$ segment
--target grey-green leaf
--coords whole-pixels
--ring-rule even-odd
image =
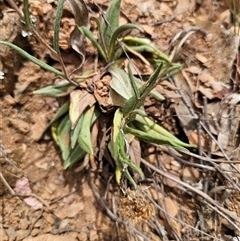
[[[108,8],[104,19],[101,27],[105,43],[107,49],[109,49],[111,38],[114,30],[118,28],[119,24],[120,12],[120,8],[121,0],[112,0]]]
[[[94,111],[95,106],[93,106],[89,108],[83,113],[83,116],[82,127],[80,131],[79,136],[78,142],[80,146],[83,150],[91,155],[93,155],[93,151],[91,137],[91,122]]]
[[[44,95],[50,96],[53,97],[61,97],[66,96],[76,88],[76,86],[74,86],[71,84],[63,84],[65,85],[53,86],[48,86],[44,88],[34,91],[33,90],[33,94]]]
[[[45,69],[56,74],[56,75],[60,76],[64,78],[65,76],[63,72],[61,72],[49,65],[48,65],[40,60],[29,54],[25,51],[17,46],[11,43],[5,41],[1,41],[0,39],[0,44],[2,44],[9,47],[13,49],[23,56],[24,57],[36,64]]]
[[[128,99],[134,94],[130,81],[128,74],[122,69],[114,65],[109,68],[110,75],[111,73],[112,79],[110,85],[117,93],[127,100]]]
[[[56,12],[56,16],[54,25],[54,29],[53,44],[54,50],[59,54],[60,54],[59,43],[59,37],[60,25],[62,13],[63,8],[64,0],[59,0],[58,3]]]

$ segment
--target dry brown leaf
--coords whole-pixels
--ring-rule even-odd
[[[197,60],[198,60],[202,63],[204,64],[205,63],[209,60],[204,56],[198,53],[195,55],[195,56]]]
[[[61,219],[63,219],[67,217],[72,218],[76,216],[82,209],[83,211],[84,205],[82,202],[77,202],[79,203],[73,203],[66,207],[64,207],[61,209],[57,210],[54,212],[56,216],[60,218]]]
[[[67,0],[65,6],[65,7],[69,11],[74,15],[76,25],[77,25],[70,35],[70,40],[71,46],[80,56],[80,61],[78,66],[76,70],[80,69],[85,60],[85,51],[83,42],[84,38],[84,37],[80,32],[77,27],[77,26],[81,27],[83,26],[87,27],[89,23],[88,16],[88,10],[86,5],[84,1],[82,0]]]
[[[95,97],[90,93],[86,91],[80,90],[75,90],[70,93],[70,103],[69,114],[71,122],[71,127],[73,130],[76,125],[79,118],[83,112],[87,107],[92,107],[93,105],[96,101]]]

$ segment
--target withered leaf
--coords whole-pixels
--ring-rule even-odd
[[[66,3],[67,4],[69,8],[68,9],[74,16],[76,25],[74,30],[73,31],[70,36],[70,39],[71,47],[80,55],[81,61],[78,68],[75,71],[81,68],[81,67],[85,60],[85,56],[84,45],[83,43],[84,37],[77,28],[77,26],[85,26],[87,27],[89,22],[88,17],[88,10],[86,5],[84,1],[82,0],[67,0]]]
[[[71,122],[71,129],[74,129],[76,125],[79,118],[83,112],[87,107],[92,107],[93,105],[96,101],[95,97],[93,95],[86,91],[79,90],[75,90],[70,93],[70,103],[69,114]]]

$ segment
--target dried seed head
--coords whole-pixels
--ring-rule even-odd
[[[126,197],[122,198],[121,197],[120,203],[121,201],[121,206],[120,211],[123,216],[124,219],[127,220],[132,221],[132,223],[136,224],[140,222],[148,219],[155,214],[155,210],[154,206],[151,202],[151,201],[146,198],[142,190],[133,190],[127,189],[126,193]]]

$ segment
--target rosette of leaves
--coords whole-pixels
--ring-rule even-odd
[[[144,111],[144,101],[149,94],[161,102],[164,98],[154,89],[161,81],[176,73],[181,68],[180,64],[172,63],[168,56],[161,52],[153,45],[149,39],[130,36],[121,36],[128,30],[134,29],[143,32],[139,26],[132,24],[126,24],[119,26],[120,8],[121,0],[112,0],[102,22],[97,18],[93,18],[97,24],[99,36],[98,40],[96,40],[86,24],[80,24],[76,21],[80,36],[83,35],[89,39],[96,48],[99,55],[99,59],[104,65],[104,72],[97,74],[100,82],[107,76],[111,78],[107,87],[107,101],[111,106],[111,111],[105,111],[101,106],[96,90],[96,82],[93,81],[94,91],[87,88],[80,88],[80,82],[84,82],[85,78],[91,73],[84,71],[77,81],[73,81],[66,72],[62,64],[63,72],[59,71],[37,59],[16,46],[12,44],[2,41],[0,43],[13,48],[21,54],[35,63],[48,70],[53,72],[67,81],[59,85],[52,85],[33,92],[35,94],[46,95],[56,97],[69,96],[69,101],[59,108],[55,116],[49,124],[47,128],[51,127],[52,135],[55,141],[60,147],[65,169],[71,166],[84,158],[86,162],[100,156],[100,152],[102,157],[109,152],[116,165],[116,179],[119,184],[123,170],[126,176],[134,186],[136,185],[129,170],[137,172],[143,178],[143,174],[139,164],[133,161],[132,157],[137,156],[141,159],[141,153],[134,153],[134,145],[140,145],[140,141],[151,143],[157,145],[167,145],[177,149],[186,150],[195,146],[182,142],[173,135],[150,119]],[[60,0],[57,12],[57,16],[54,31],[54,50],[61,60],[60,51],[58,45],[58,39],[61,13],[64,0]],[[132,62],[135,58],[152,68],[152,73],[144,76],[145,82],[143,79],[141,73],[132,74],[136,70]],[[78,0],[81,6],[79,12],[75,13],[75,17],[86,15],[87,8],[83,1]],[[105,128],[109,130],[108,137],[102,131],[99,127],[99,122],[106,122]],[[101,139],[105,135],[105,142],[100,145]],[[25,10],[25,15],[30,14]],[[71,1],[73,6],[75,1]],[[109,153],[106,158],[109,159]]]

